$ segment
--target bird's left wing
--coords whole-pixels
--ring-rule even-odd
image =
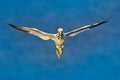
[[[35,28],[31,28],[18,26],[11,24],[9,24],[10,26],[18,30],[32,34],[39,37],[44,40],[51,40],[49,39],[54,40],[55,36],[54,34],[47,33],[42,31]]]
[[[82,27],[69,32],[65,33],[66,38],[67,36],[72,37],[80,33],[91,29],[95,27],[108,22],[108,20],[104,20],[106,21],[103,21],[96,23],[88,25]]]

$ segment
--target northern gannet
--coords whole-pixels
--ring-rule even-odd
[[[71,31],[66,33],[63,32],[63,28],[58,28],[58,33],[56,34],[47,33],[43,31],[39,30],[35,28],[30,28],[22,26],[18,26],[11,24],[9,24],[10,26],[21,31],[23,31],[34,35],[39,37],[40,38],[44,40],[53,40],[55,42],[56,46],[56,53],[59,59],[61,57],[59,56],[63,53],[64,47],[64,39],[67,37],[72,37],[80,33],[91,29],[95,27],[108,22],[108,20],[103,20],[105,21],[98,22],[93,24],[87,25],[77,29]]]

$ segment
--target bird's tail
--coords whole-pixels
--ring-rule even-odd
[[[64,46],[60,46],[62,47],[56,47],[56,53],[58,57],[59,59],[62,54],[63,54]]]

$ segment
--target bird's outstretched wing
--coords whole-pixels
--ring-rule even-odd
[[[65,37],[66,36],[72,37],[80,33],[91,29],[95,27],[108,22],[108,20],[104,20],[106,21],[103,21],[96,23],[88,25],[82,27],[69,32],[65,33]]]
[[[47,33],[40,30],[34,28],[30,28],[26,27],[18,26],[11,24],[9,24],[10,26],[18,30],[32,34],[39,37],[44,40],[51,40],[49,39],[54,40],[55,37],[54,34]]]

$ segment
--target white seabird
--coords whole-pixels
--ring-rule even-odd
[[[30,28],[26,27],[18,26],[11,24],[9,24],[10,26],[16,29],[29,33],[39,37],[40,38],[44,40],[53,40],[55,42],[56,46],[56,53],[59,59],[61,57],[59,56],[63,53],[64,45],[64,39],[67,37],[72,37],[80,33],[91,29],[95,27],[108,22],[108,20],[103,21],[92,24],[88,25],[82,27],[66,33],[63,32],[63,28],[58,28],[58,33],[56,34],[47,33],[43,31],[39,30],[35,28]]]

